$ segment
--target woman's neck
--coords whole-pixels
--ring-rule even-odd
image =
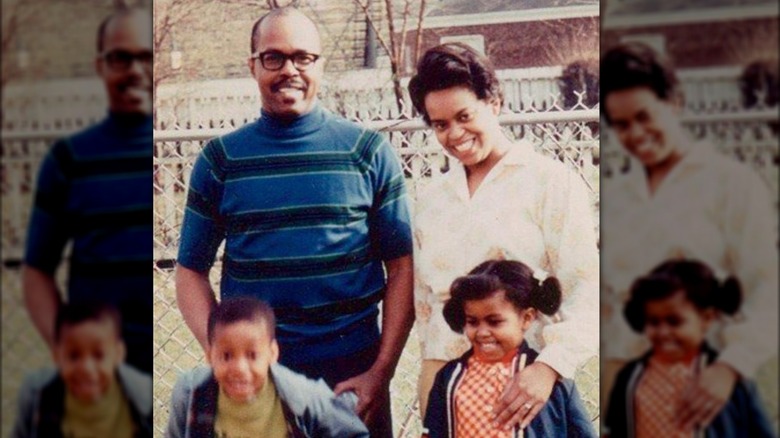
[[[500,161],[506,154],[511,146],[511,142],[502,133],[497,141],[491,148],[491,153],[482,161],[473,165],[465,167],[469,192],[469,196],[473,196],[476,191],[490,172]]]
[[[684,153],[678,149],[677,149],[672,152],[663,160],[650,166],[645,166],[644,169],[647,180],[648,188],[650,193],[654,194],[662,183],[668,176],[674,167],[682,160]]]

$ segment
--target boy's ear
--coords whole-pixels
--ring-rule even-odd
[[[211,345],[208,345],[205,350],[205,356],[207,363],[211,366],[213,366],[212,361],[212,357],[211,352],[212,354],[212,349]]]
[[[279,347],[277,342],[276,339],[273,339],[270,344],[271,352],[271,363],[275,363],[278,361],[279,353]]]

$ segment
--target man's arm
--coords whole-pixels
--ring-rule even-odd
[[[49,348],[52,349],[54,345],[54,328],[57,313],[63,301],[53,276],[38,269],[25,264],[22,268],[22,284],[25,306],[31,318],[36,329],[41,335]]]
[[[382,329],[379,355],[373,367],[388,371],[389,380],[393,374],[401,355],[414,321],[413,284],[413,264],[411,254],[385,262],[387,273],[387,289],[382,308]]]
[[[209,314],[217,305],[215,293],[210,284],[207,271],[202,273],[177,264],[175,278],[177,304],[187,325],[206,353],[208,345],[207,334],[207,326]]]

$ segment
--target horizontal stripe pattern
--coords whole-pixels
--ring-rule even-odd
[[[202,273],[210,268],[220,241],[226,240],[222,271],[221,293],[223,298],[249,294],[268,301],[277,313],[279,342],[290,355],[304,360],[349,353],[378,338],[377,303],[384,297],[384,273],[381,260],[386,258],[369,227],[385,223],[398,241],[408,240],[407,253],[411,252],[411,235],[402,173],[391,146],[376,133],[331,116],[318,108],[293,123],[293,127],[270,126],[268,120],[261,119],[232,133],[208,142],[195,164],[191,177],[178,263]]]

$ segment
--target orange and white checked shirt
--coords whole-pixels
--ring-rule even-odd
[[[480,361],[474,356],[469,358],[466,373],[458,387],[455,396],[456,430],[455,437],[492,438],[510,438],[513,430],[503,430],[492,426],[493,416],[493,408],[512,375],[512,361],[515,357],[512,355],[505,361],[490,363]]]
[[[636,427],[636,438],[660,437],[677,438],[693,438],[693,431],[681,431],[677,425],[676,413],[682,394],[691,383],[695,376],[695,361],[688,363],[681,362],[675,363],[664,363],[651,357],[646,370],[637,386],[635,397]]]

